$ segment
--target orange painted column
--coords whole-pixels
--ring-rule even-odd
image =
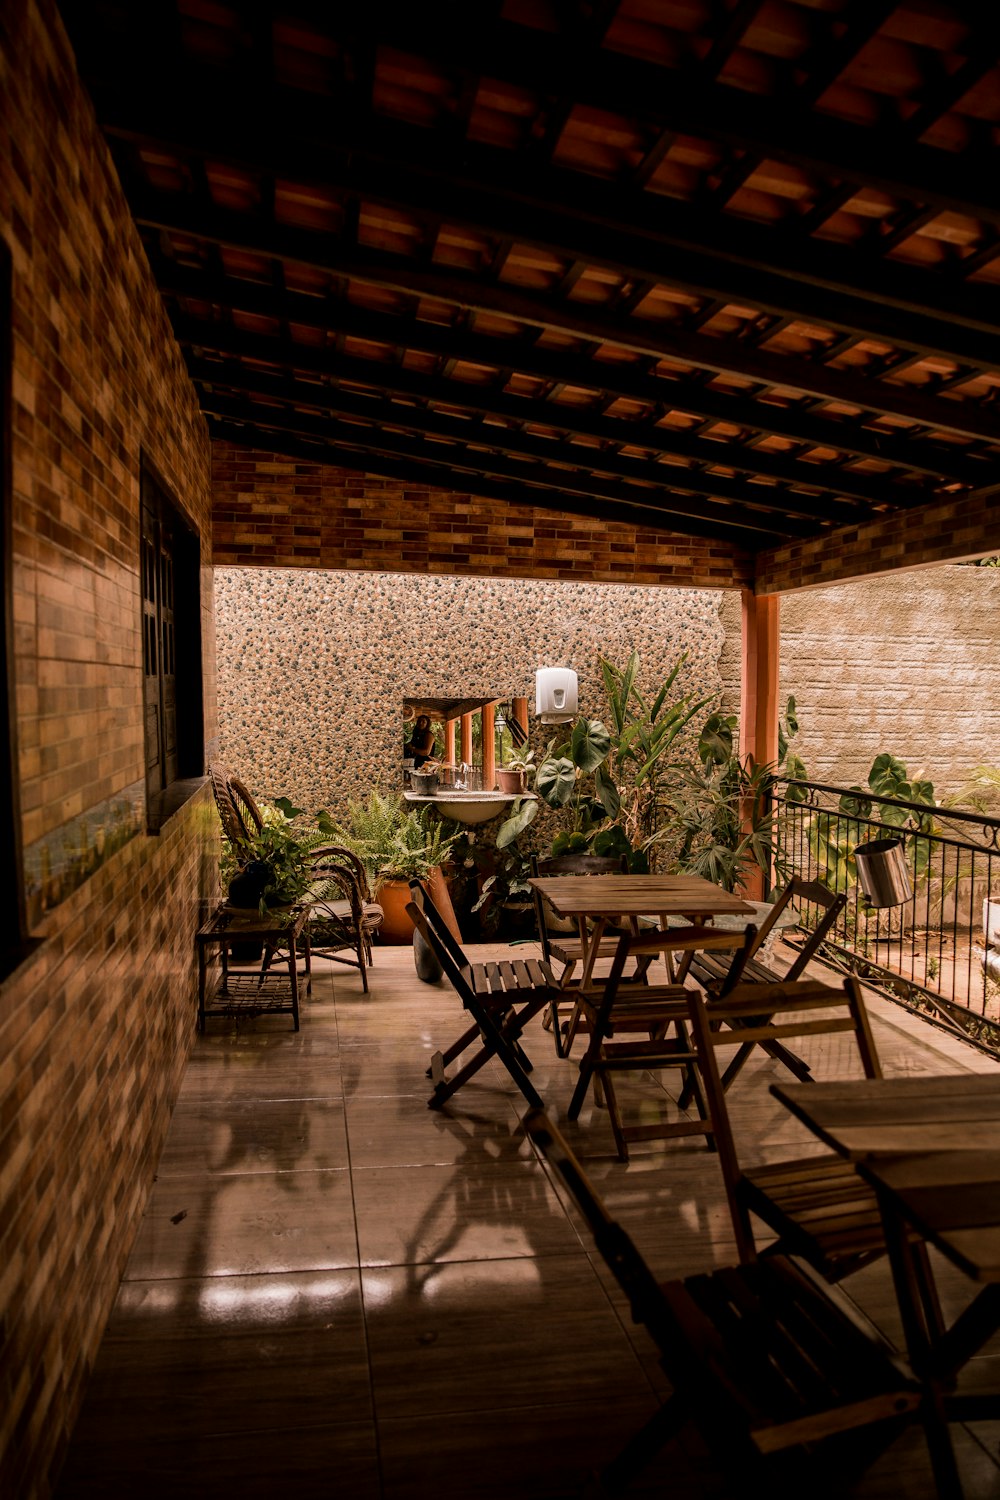
[[[527,736],[529,732],[528,713],[528,701],[527,697],[514,697],[512,700],[512,710],[513,716],[520,724],[524,730]]]
[[[495,732],[495,703],[488,703],[481,708],[482,726],[482,786],[484,790],[494,790],[496,781]]]
[[[740,725],[740,754],[743,759],[750,757],[756,765],[774,764],[778,756],[778,702],[780,650],[780,595],[756,595],[750,590],[742,590],[742,659]],[[755,870],[747,879],[745,894],[752,899],[762,899],[764,887],[763,873]]]
[[[461,761],[467,765],[472,765],[473,743],[472,714],[463,714],[460,721],[461,727],[460,741],[461,751]]]
[[[444,726],[444,765],[455,765],[455,729],[456,721],[452,719],[447,721]]]

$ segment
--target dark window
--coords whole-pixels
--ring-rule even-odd
[[[0,861],[4,888],[11,894],[8,915],[0,942],[0,977],[9,973],[33,946],[28,940],[22,850],[18,767],[14,653],[12,548],[13,544],[11,441],[11,373],[13,352],[11,330],[11,258],[6,244],[0,239],[0,508],[2,512],[2,552],[3,606],[0,612],[0,658],[3,662],[4,684],[0,699]]]
[[[141,484],[141,576],[147,802],[150,824],[158,825],[165,795],[178,782],[204,774],[200,610],[200,552],[198,538],[151,471],[144,466]]]

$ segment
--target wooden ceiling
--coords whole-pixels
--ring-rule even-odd
[[[1000,119],[1000,7],[977,0],[316,0],[231,4],[219,0],[64,0],[61,11],[214,436],[408,481],[703,537],[756,551],[943,497],[1000,489],[1000,201],[997,166]]]

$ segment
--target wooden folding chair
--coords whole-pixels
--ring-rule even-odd
[[[738,984],[723,1001],[707,1001],[699,994],[689,991],[687,1003],[702,1085],[712,1124],[740,1261],[749,1262],[758,1257],[751,1217],[756,1216],[774,1231],[778,1239],[763,1252],[800,1255],[832,1283],[883,1256],[887,1250],[877,1198],[851,1162],[833,1152],[743,1169],[740,1165],[718,1060],[719,1049],[775,1039],[840,1034],[853,1036],[865,1077],[875,1079],[882,1075],[859,981],[851,975],[834,985],[804,979],[775,985]],[[933,1325],[940,1326],[941,1316],[924,1246],[916,1247],[922,1283],[920,1294]]]
[[[769,984],[795,981],[803,974],[846,904],[846,895],[833,893],[818,881],[811,881],[795,876],[788,881],[759,928],[753,950],[738,976],[734,977],[726,960],[710,953],[696,956],[691,966],[691,975],[711,996],[726,996],[736,981]],[[781,916],[792,902],[802,906],[819,908],[823,915],[785,972],[781,974],[757,957]],[[812,1075],[808,1064],[778,1041],[766,1040],[759,1043],[745,1042],[729,1062],[723,1076],[724,1087],[730,1086],[751,1056],[755,1045],[759,1045],[801,1081],[810,1081]]]
[[[645,1325],[655,1341],[674,1393],[599,1477],[600,1494],[616,1494],[628,1485],[659,1450],[690,1422],[699,1427],[711,1454],[734,1482],[733,1493],[844,1493],[844,1474],[856,1477],[919,1411],[924,1393],[911,1372],[869,1326],[853,1315],[846,1300],[784,1257],[658,1284],[630,1237],[609,1215],[561,1134],[541,1110],[530,1110],[524,1120],[526,1130],[579,1207],[606,1262],[628,1298],[634,1322]]]
[[[410,881],[411,900],[406,909],[441,964],[444,973],[474,1021],[447,1050],[434,1053],[428,1073],[435,1085],[427,1106],[437,1110],[496,1054],[530,1105],[541,1105],[541,1099],[527,1076],[533,1067],[518,1040],[530,1019],[551,1002],[555,988],[550,972],[534,959],[470,964],[448,929],[435,904],[418,880]],[[449,1079],[444,1070],[478,1040],[480,1044],[473,1056]]]
[[[731,952],[736,974],[757,935],[752,923],[743,932],[690,923],[684,926],[621,934],[611,970],[602,987],[578,992],[577,1002],[591,1033],[567,1116],[573,1121],[578,1117],[591,1082],[596,1082],[606,1104],[619,1158],[628,1161],[628,1142],[697,1134],[712,1135],[712,1128],[695,1069],[695,1053],[688,1036],[687,988],[673,972],[672,961],[679,956],[683,968],[693,952]],[[656,1070],[667,1067],[681,1068],[686,1086],[697,1107],[698,1119],[625,1125],[613,1078],[619,1071]],[[668,984],[622,983],[629,959],[646,963],[663,954],[668,966]],[[623,1033],[634,1039],[621,1040]]]

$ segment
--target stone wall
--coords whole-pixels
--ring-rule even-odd
[[[625,588],[481,579],[225,568],[216,570],[222,708],[221,751],[265,797],[286,792],[310,808],[338,803],[378,779],[393,780],[400,752],[399,707],[404,696],[532,693],[536,666],[570,664],[580,673],[581,711],[600,716],[605,708],[596,662],[601,651],[618,663],[637,648],[648,685],[660,680],[683,649],[691,654],[686,686],[738,715],[740,703],[740,592]],[[1000,569],[945,566],[782,597],[780,702],[795,695],[801,728],[794,745],[814,779],[841,784],[864,783],[874,756],[888,750],[933,780],[941,796],[954,791],[974,764],[1000,764],[1000,695],[996,688],[1000,635]]]
[[[952,564],[783,596],[781,603],[781,701],[794,694],[801,726],[795,747],[813,779],[834,784],[865,784],[874,756],[889,751],[934,782],[939,797],[957,790],[968,770],[979,764],[1000,765],[1000,692],[997,685],[1000,656],[1000,569]]]
[[[201,535],[207,563],[210,492],[207,432],[88,100],[80,90],[54,0],[12,0],[0,14],[0,235],[11,252],[13,284],[12,464],[16,722],[25,860],[29,874],[40,851],[77,847],[83,829],[93,836],[93,862],[33,907],[35,948],[0,988],[0,1495],[37,1500],[49,1495],[147,1195],[194,1029],[196,1001],[195,925],[217,878],[217,832],[210,800],[201,791],[152,838],[145,833],[142,676],[138,550],[140,461],[146,455]],[[206,737],[215,735],[210,573],[202,577]]]
[[[401,772],[403,697],[527,695],[533,714],[534,672],[542,665],[570,665],[579,675],[581,714],[602,718],[606,710],[598,656],[623,665],[632,649],[639,653],[644,686],[657,687],[683,651],[689,656],[677,689],[716,700],[721,688],[718,663],[723,644],[718,591],[623,587],[492,578],[434,577],[280,569],[216,569],[216,602],[221,702],[220,753],[261,798],[287,794],[307,809],[342,807],[347,796],[364,796],[373,781],[398,786]],[[532,740],[539,746],[545,738],[532,716]]]

